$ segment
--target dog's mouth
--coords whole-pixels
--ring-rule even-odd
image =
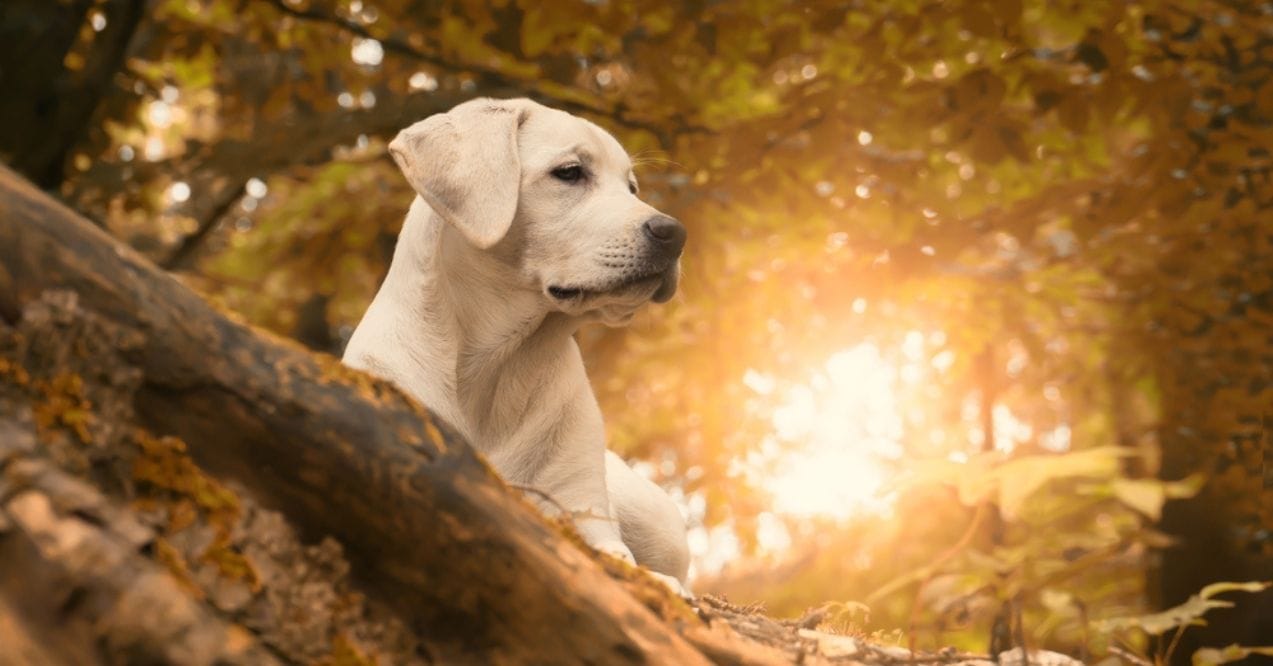
[[[671,299],[675,292],[677,284],[677,269],[672,269],[625,279],[600,288],[587,288],[550,285],[546,290],[549,296],[562,303],[579,302],[594,296],[619,294],[644,290],[657,283],[656,287],[649,297],[654,303],[664,303]]]
[[[567,288],[555,286],[550,286],[547,290],[552,297],[558,300],[570,300],[581,296],[585,291],[577,288]]]

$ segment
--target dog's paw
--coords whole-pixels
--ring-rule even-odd
[[[636,565],[635,559],[631,551],[625,543],[620,540],[608,540],[593,544],[593,547],[600,552],[604,553],[623,560],[629,564]]]
[[[592,545],[596,550],[625,561],[630,565],[637,566],[633,555],[627,545],[623,541],[607,540]],[[642,567],[648,574],[666,586],[673,593],[686,600],[694,600],[694,596],[677,578]]]
[[[693,601],[695,597],[684,584],[674,577],[669,575],[652,571],[648,571],[650,575],[661,582],[666,586],[674,593],[686,601]]]

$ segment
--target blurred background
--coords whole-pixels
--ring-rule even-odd
[[[590,118],[612,131],[638,160],[644,198],[689,226],[682,290],[671,304],[647,309],[628,329],[589,328],[578,334],[614,447],[677,497],[691,522],[695,588],[789,617],[824,604],[824,625],[925,647],[1045,646],[1079,655],[1189,656],[1198,645],[1273,642],[1273,595],[1252,585],[1183,636],[1148,613],[1184,602],[1210,582],[1273,580],[1273,77],[1273,4],[1235,0],[752,1],[6,0],[0,6],[0,159],[230,311],[321,352],[337,354],[381,281],[412,193],[384,151],[396,130],[475,96],[524,96]]]

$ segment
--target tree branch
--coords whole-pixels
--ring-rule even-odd
[[[525,96],[568,112],[605,117],[622,126],[648,132],[654,135],[666,151],[672,149],[677,134],[710,132],[708,128],[688,124],[676,119],[676,126],[669,129],[663,125],[630,116],[622,103],[610,105],[585,101],[581,95],[568,96],[547,91],[536,81],[515,79],[496,69],[478,64],[453,62],[418,49],[402,39],[376,34],[360,23],[310,8],[302,9],[291,5],[284,0],[267,0],[280,12],[298,19],[325,24],[359,37],[378,41],[385,51],[456,73],[466,72],[480,75],[479,88],[491,87],[496,88],[513,87],[522,89]]]
[[[187,267],[188,263],[226,215],[242,198],[248,181],[242,180],[228,187],[216,197],[208,212],[199,219],[195,231],[183,238],[177,246],[160,264],[162,268],[172,271]]]

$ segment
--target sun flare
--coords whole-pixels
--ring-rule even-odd
[[[754,392],[776,399],[770,417],[773,433],[762,443],[762,458],[753,464],[748,474],[772,495],[774,511],[788,515],[845,518],[860,514],[885,514],[891,509],[892,497],[883,491],[892,477],[891,462],[901,457],[902,418],[898,401],[899,370],[881,355],[880,348],[868,343],[851,347],[831,355],[807,380],[778,392],[774,378],[750,370],[744,380]]]
[[[744,473],[751,482],[770,493],[773,513],[800,518],[848,519],[859,515],[890,515],[896,498],[892,489],[905,471],[905,459],[935,455],[961,463],[985,446],[978,395],[967,395],[962,403],[959,425],[935,428],[934,405],[940,402],[943,388],[939,380],[954,364],[954,353],[945,347],[944,333],[907,331],[896,348],[887,351],[874,343],[863,343],[838,351],[803,376],[782,378],[748,369],[742,380],[756,395],[748,407],[765,421],[769,432],[762,441],[757,455],[748,459]],[[1070,427],[1065,421],[1038,433],[1006,404],[998,404],[992,411],[995,450],[1010,454],[1020,443],[1033,441],[1043,449],[1060,452],[1070,449]]]

